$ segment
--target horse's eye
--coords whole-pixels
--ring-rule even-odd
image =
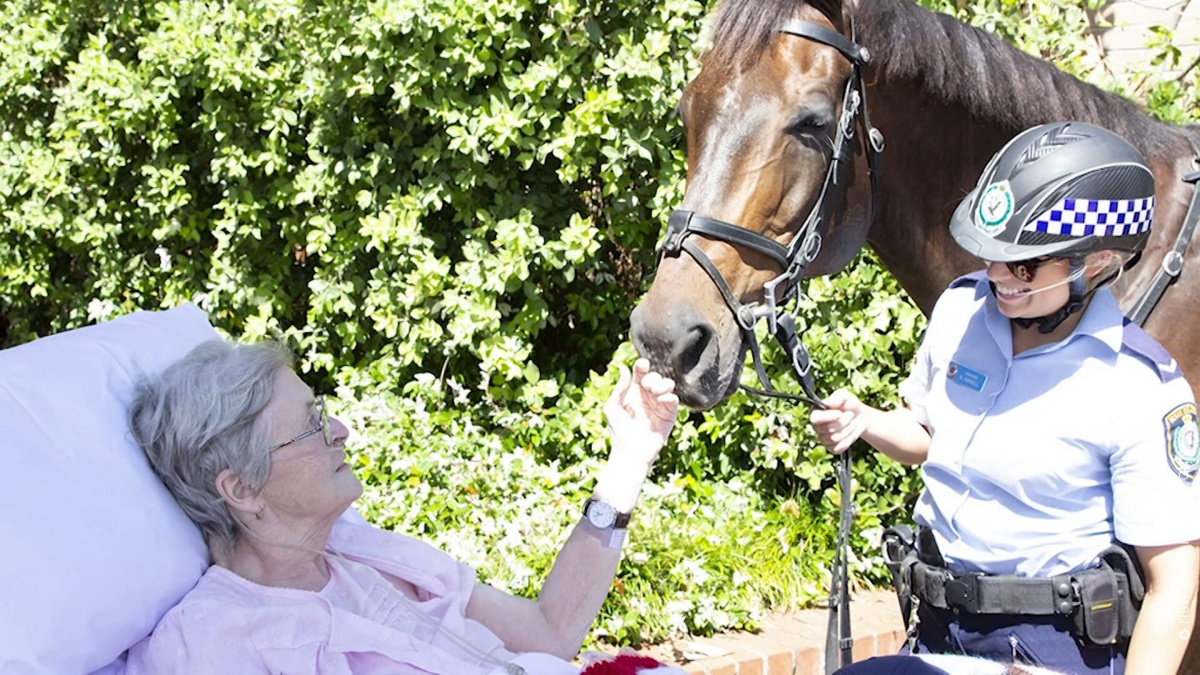
[[[787,132],[793,134],[811,134],[823,132],[830,125],[831,121],[830,117],[825,114],[809,111],[807,111],[797,116],[788,126]]]

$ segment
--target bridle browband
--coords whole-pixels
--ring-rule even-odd
[[[835,208],[844,202],[845,184],[841,177],[853,154],[852,142],[860,123],[867,138],[865,145],[871,184],[871,215],[873,220],[879,172],[878,157],[884,146],[882,134],[870,125],[862,70],[869,60],[868,51],[838,32],[807,21],[792,20],[777,28],[778,32],[803,38],[834,48],[851,63],[852,72],[847,82],[831,155],[820,192],[802,226],[787,247],[751,229],[685,210],[674,210],[670,216],[665,236],[659,247],[659,258],[684,252],[691,256],[713,281],[736,320],[751,352],[762,390],[742,386],[752,393],[802,402],[818,407],[824,407],[813,391],[810,356],[796,333],[794,317],[782,308],[785,304],[799,297],[800,284],[808,267],[820,252],[822,227],[831,219]],[[691,239],[691,235],[698,235],[762,254],[782,269],[783,273],[763,284],[763,302],[744,304],[739,301],[714,263]],[[790,356],[792,366],[804,391],[803,396],[775,391],[765,372],[754,327],[764,317],[772,334]]]
[[[820,192],[802,226],[787,247],[763,235],[740,226],[684,210],[674,210],[669,218],[667,232],[659,248],[659,264],[664,256],[687,252],[716,285],[733,315],[750,350],[762,389],[740,386],[754,394],[803,402],[820,409],[826,407],[814,393],[811,359],[796,330],[794,317],[783,308],[789,301],[799,302],[800,286],[807,269],[821,249],[821,228],[830,220],[836,207],[844,203],[846,185],[841,176],[852,156],[852,142],[860,122],[866,139],[864,146],[870,174],[871,206],[869,222],[874,220],[879,171],[878,158],[884,147],[883,135],[869,123],[863,69],[870,59],[868,51],[853,40],[854,29],[851,21],[851,40],[838,32],[807,21],[791,20],[775,30],[781,33],[803,38],[834,48],[851,63],[852,71],[844,91],[843,102],[830,159]],[[848,449],[839,456],[836,473],[841,499],[838,541],[831,573],[830,611],[825,650],[825,668],[827,675],[853,662],[849,602],[848,558],[853,509],[851,490],[851,454]],[[762,254],[783,269],[781,274],[764,284],[762,303],[741,304],[711,259],[690,239],[694,234]],[[798,395],[776,392],[765,372],[754,327],[764,317],[772,334],[785,350],[804,393]]]

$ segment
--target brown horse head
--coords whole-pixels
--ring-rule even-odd
[[[846,32],[840,1],[821,5],[773,0],[725,0],[714,21],[712,49],[703,57],[701,73],[685,88],[678,110],[687,131],[688,159],[687,189],[680,209],[711,221],[724,221],[788,247],[810,220],[828,177],[857,47],[840,36]],[[636,348],[660,372],[676,380],[680,401],[691,408],[710,409],[736,390],[744,358],[746,321],[739,322],[735,305],[763,302],[763,285],[784,273],[782,261],[738,241],[701,232],[692,236],[693,243],[719,273],[732,299],[724,297],[720,283],[693,254],[682,256],[677,248],[662,257],[653,286],[631,316],[631,336]],[[868,223],[866,217],[851,231],[833,236],[837,207],[824,213],[817,231],[826,241],[810,271],[821,272],[844,265],[861,247]],[[824,207],[844,204],[845,183],[864,183],[844,168],[853,157],[846,156]],[[801,25],[816,36],[784,32],[787,25]],[[851,141],[843,154],[852,155],[857,144]]]

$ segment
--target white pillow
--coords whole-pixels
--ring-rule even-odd
[[[126,412],[135,380],[159,372],[199,343],[217,336],[203,311],[187,303],[170,311],[137,313],[0,351],[0,580],[0,673],[85,673],[105,667],[152,630],[162,615],[193,587],[207,565],[207,551],[200,534],[165,489],[128,432]]]

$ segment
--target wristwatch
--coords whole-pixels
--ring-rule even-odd
[[[603,501],[591,497],[585,504],[583,515],[593,527],[600,529],[623,529],[627,528],[631,515],[630,513],[621,513],[616,511],[615,507]]]

